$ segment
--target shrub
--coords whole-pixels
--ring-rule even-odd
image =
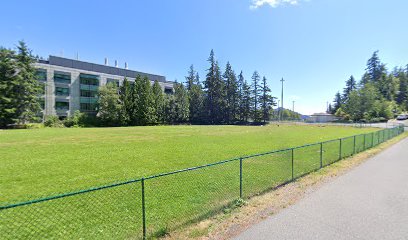
[[[87,116],[85,113],[81,113],[78,109],[77,111],[75,111],[73,115],[67,118],[63,121],[64,126],[67,127],[83,127],[87,125]]]
[[[44,126],[47,127],[56,127],[56,128],[60,127],[64,127],[64,125],[56,115],[49,115],[50,116],[46,116],[44,123]]]
[[[27,123],[29,124],[24,124],[24,128],[27,129],[37,129],[44,128],[44,124],[40,123]]]

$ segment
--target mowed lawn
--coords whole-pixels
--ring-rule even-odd
[[[332,126],[304,126],[272,124],[268,126],[163,126],[141,127],[106,128],[35,129],[29,130],[0,130],[0,205],[17,202],[50,195],[78,190],[141,177],[215,162],[231,158],[285,148],[359,134],[370,132],[375,129]]]

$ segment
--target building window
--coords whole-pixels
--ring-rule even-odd
[[[93,97],[91,98],[97,97],[98,92],[97,91],[87,90],[80,90],[80,96],[83,97]]]
[[[56,101],[55,106],[56,109],[59,110],[69,110],[69,102],[62,102]]]
[[[69,84],[71,83],[71,74],[69,73],[64,72],[54,71],[54,82]]]
[[[57,87],[55,89],[55,94],[59,96],[69,96],[69,88]]]
[[[95,75],[85,74],[81,73],[80,76],[80,84],[88,85],[99,86],[99,76]]]
[[[36,77],[38,81],[47,81],[47,73],[46,69],[36,69]]]
[[[80,110],[86,112],[93,111],[97,111],[97,104],[95,103],[80,103]]]
[[[120,85],[119,80],[115,79],[112,79],[108,78],[107,80],[107,84],[114,83],[116,86],[117,87],[121,86]]]
[[[173,89],[171,88],[165,87],[164,92],[166,94],[173,94]]]

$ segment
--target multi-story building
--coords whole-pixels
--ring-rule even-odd
[[[71,115],[77,110],[89,113],[96,113],[96,108],[98,88],[108,83],[112,82],[120,86],[125,78],[132,83],[139,74],[142,77],[147,76],[152,83],[157,80],[165,93],[173,93],[173,82],[166,81],[164,76],[157,75],[140,72],[127,69],[127,63],[124,68],[119,68],[116,61],[114,66],[109,66],[106,58],[105,65],[92,63],[76,60],[53,56],[49,56],[49,60],[40,60],[35,64],[39,81],[44,85],[43,103],[43,115],[56,115],[60,117],[65,117]]]

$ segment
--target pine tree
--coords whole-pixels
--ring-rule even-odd
[[[100,87],[98,91],[98,113],[97,115],[101,122],[105,126],[121,126],[124,120],[122,114],[123,106],[121,102],[117,87],[113,82],[108,84]]]
[[[365,85],[370,82],[370,77],[368,73],[366,73],[368,72],[364,73],[360,81],[359,86],[359,87],[363,87]]]
[[[139,74],[136,78],[134,88],[133,94],[134,106],[134,112],[132,122],[136,125],[142,126],[154,123],[156,121],[155,116],[155,111],[153,107],[153,100],[150,80],[146,76],[142,78]]]
[[[379,50],[375,51],[369,60],[367,61],[367,65],[366,70],[368,75],[371,82],[375,82],[379,81],[382,75],[385,71],[385,65],[382,64],[378,56],[378,51]]]
[[[341,106],[343,102],[340,92],[337,92],[334,99],[334,102],[332,114],[335,114],[337,111]]]
[[[245,81],[242,70],[238,76],[238,94],[237,98],[238,106],[238,117],[239,121],[243,122],[244,120],[244,100],[243,102],[244,88]]]
[[[18,83],[16,76],[17,68],[16,63],[14,60],[14,51],[2,48],[0,48],[0,128],[4,128],[13,123],[18,118],[17,109],[18,108],[17,103],[15,100],[17,91]]]
[[[206,80],[204,81],[204,85],[206,94],[205,105],[205,113],[207,122],[213,124],[221,124],[224,120],[225,98],[225,87],[222,78],[218,63],[215,59],[214,52],[215,51],[211,50],[208,60],[209,64],[210,62],[210,67],[207,71]]]
[[[236,75],[232,68],[232,67],[228,61],[223,76],[225,80],[226,96],[226,102],[225,117],[225,122],[229,124],[235,121],[237,117],[236,115],[237,115],[239,105],[238,100],[238,84]]]
[[[195,82],[196,72],[194,69],[194,68],[193,64],[191,64],[189,69],[188,74],[185,78],[186,78],[186,87],[188,91],[190,91]]]
[[[326,113],[332,113],[333,111],[332,105],[331,102],[328,106],[328,110],[327,108]]]
[[[400,71],[398,74],[399,84],[398,93],[396,97],[396,102],[405,110],[407,110],[408,94],[408,79],[407,75],[404,71]]]
[[[268,86],[266,77],[264,76],[262,80],[261,88],[261,92],[262,94],[260,99],[261,103],[261,107],[262,117],[263,122],[265,123],[270,120],[270,111],[275,104],[274,101],[274,99],[271,94],[271,90]]]
[[[128,81],[126,77],[125,77],[122,85],[119,90],[120,94],[120,102],[121,100],[123,106],[122,113],[122,121],[124,125],[132,125],[132,123],[131,119],[133,119],[134,113],[133,89],[134,85],[132,86],[130,82]]]
[[[343,91],[343,100],[346,101],[347,101],[349,96],[350,92],[357,89],[357,84],[353,76],[349,76],[351,77],[346,81],[346,86]]]
[[[251,115],[251,107],[252,101],[251,92],[251,88],[249,84],[248,84],[246,80],[244,80],[243,89],[242,106],[242,115],[244,122],[248,122]]]
[[[193,78],[189,78],[188,77],[187,82],[191,80],[191,86],[189,91],[188,89],[189,109],[189,119],[191,123],[202,123],[203,121],[202,117],[204,96],[199,78],[199,74],[197,73],[194,74],[194,70],[192,69],[191,68],[188,76],[193,76],[195,77]]]
[[[256,70],[253,74],[252,79],[251,92],[252,96],[251,97],[252,101],[251,110],[251,114],[254,122],[259,122],[261,118],[259,108],[261,94],[260,77],[258,72]]]
[[[178,84],[177,82],[174,87],[175,92],[174,93],[174,111],[173,122],[178,123],[184,123],[188,121],[189,117],[189,104],[188,93],[186,89],[182,83]]]
[[[41,109],[39,95],[42,90],[36,76],[36,70],[34,66],[35,60],[31,52],[31,51],[23,41],[20,41],[17,47],[17,53],[16,58],[18,71],[17,72],[18,85],[14,101],[17,103],[17,108],[16,112],[18,117],[17,122],[22,123],[33,121],[39,121],[38,116]]]
[[[164,100],[163,91],[158,81],[156,80],[153,85],[152,89],[153,105],[154,112],[155,118],[154,116],[155,121],[154,124],[163,123],[164,121]]]

